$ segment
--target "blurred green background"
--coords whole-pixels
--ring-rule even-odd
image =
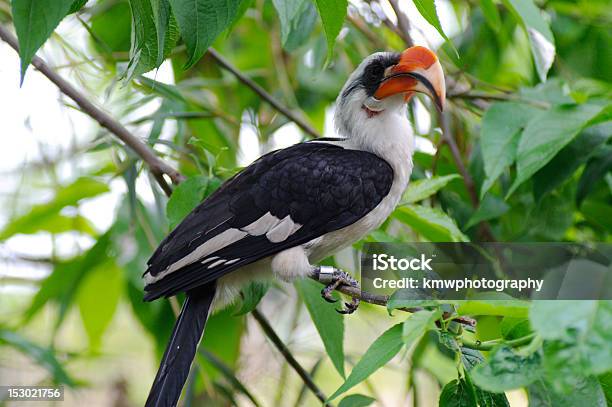
[[[223,2],[198,0],[198,4],[230,10],[206,35],[222,59],[195,47],[181,19],[170,16],[161,32],[155,12],[162,1],[89,0],[77,3],[38,53],[52,67],[188,177],[168,199],[141,161],[30,66],[21,89],[19,57],[5,42],[0,42],[1,217],[0,221],[0,385],[65,384],[67,400],[56,405],[142,406],[173,323],[178,302],[143,303],[141,274],[152,251],[174,225],[221,182],[264,153],[319,135],[333,136],[334,100],[349,74],[367,55],[380,50],[400,51],[413,44],[434,48],[447,74],[447,109],[440,115],[426,98],[417,97],[408,105],[416,137],[415,170],[401,207],[365,241],[549,241],[612,242],[612,107],[612,7],[609,1],[524,0],[436,1],[387,0],[373,1],[248,0]],[[253,406],[321,405],[247,314],[236,316],[239,304],[212,317],[183,401],[184,405]],[[340,320],[327,306],[324,323],[344,325],[344,336],[322,337],[302,299],[318,289],[273,283],[258,307],[327,396],[345,381],[333,367],[338,354],[322,344],[338,343],[348,372],[383,331],[406,318],[399,311],[390,316],[383,307],[363,304],[357,314]],[[457,377],[458,353],[434,328],[351,391],[374,398],[379,406],[437,406],[442,388]],[[577,361],[550,350],[561,339],[549,337],[547,342],[532,343],[532,352],[546,354],[542,377],[503,387],[511,406],[555,406],[605,405],[612,383],[610,354]],[[467,334],[471,339],[503,341],[518,337],[507,326],[521,326],[522,333],[541,332],[527,307],[484,309],[477,305],[464,313],[478,318],[477,332]],[[600,342],[562,339],[572,355],[590,355],[594,347],[607,352],[612,346],[609,306],[578,309],[577,316],[598,321],[596,328],[563,324],[573,305],[555,314],[562,327]],[[288,119],[236,76],[237,72],[260,86],[298,119],[302,126]],[[0,25],[10,27],[21,18],[15,7],[29,2],[0,0]],[[349,271],[356,271],[359,243],[328,260]],[[22,21],[21,43],[38,32]],[[365,400],[349,399],[344,406],[367,405]],[[481,406],[507,405],[500,401],[478,401]],[[559,376],[579,378],[574,381],[555,382]]]

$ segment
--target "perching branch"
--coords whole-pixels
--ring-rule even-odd
[[[212,47],[208,49],[208,54],[223,68],[231,73],[241,82],[247,86],[279,112],[297,125],[310,135],[316,138],[320,137],[319,133],[309,124],[302,118],[280,103],[275,98],[259,85],[241,72],[215,50]]]
[[[32,60],[32,65],[36,68],[60,89],[60,91],[69,97],[88,115],[126,144],[138,155],[143,159],[162,188],[168,194],[172,193],[170,188],[163,176],[168,175],[174,184],[179,184],[184,178],[178,171],[158,157],[151,149],[116,120],[89,100],[86,96],[74,87],[66,80],[49,67],[41,58],[34,56]],[[18,43],[16,38],[5,26],[0,26],[0,38],[9,44],[14,50],[18,52]]]
[[[255,308],[251,313],[266,335],[273,343],[286,360],[294,369],[302,379],[305,384],[325,406],[329,406],[329,404],[325,402],[327,398],[314,382],[310,375],[299,363],[293,356],[290,351],[275,332],[270,324],[264,316]]]

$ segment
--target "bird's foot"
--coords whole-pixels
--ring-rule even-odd
[[[332,294],[339,286],[344,285],[359,288],[359,283],[349,274],[343,271],[330,266],[320,266],[315,269],[314,273],[319,281],[328,284],[322,289],[321,294],[323,299],[328,302],[333,303],[337,302],[337,300],[333,298]],[[352,314],[358,307],[360,302],[360,298],[353,297],[351,301],[346,303],[344,309],[337,309],[336,311],[342,314]]]

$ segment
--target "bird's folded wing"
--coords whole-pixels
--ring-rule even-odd
[[[393,178],[393,171],[387,163],[375,155],[364,151],[346,149],[332,144],[310,141],[265,155],[224,184],[183,220],[160,245],[148,262],[149,267],[145,274],[147,300],[173,295],[217,279],[239,267],[307,242],[329,232],[343,228],[357,221],[377,206],[389,192]]]

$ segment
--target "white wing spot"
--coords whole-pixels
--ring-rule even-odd
[[[273,243],[277,243],[281,242],[285,240],[292,234],[296,232],[302,225],[293,222],[293,221],[288,214],[279,224],[266,233],[266,236],[269,241]]]
[[[267,213],[255,221],[240,229],[253,236],[259,236],[265,234],[277,225],[281,221],[277,217],[273,215],[269,211]]]

